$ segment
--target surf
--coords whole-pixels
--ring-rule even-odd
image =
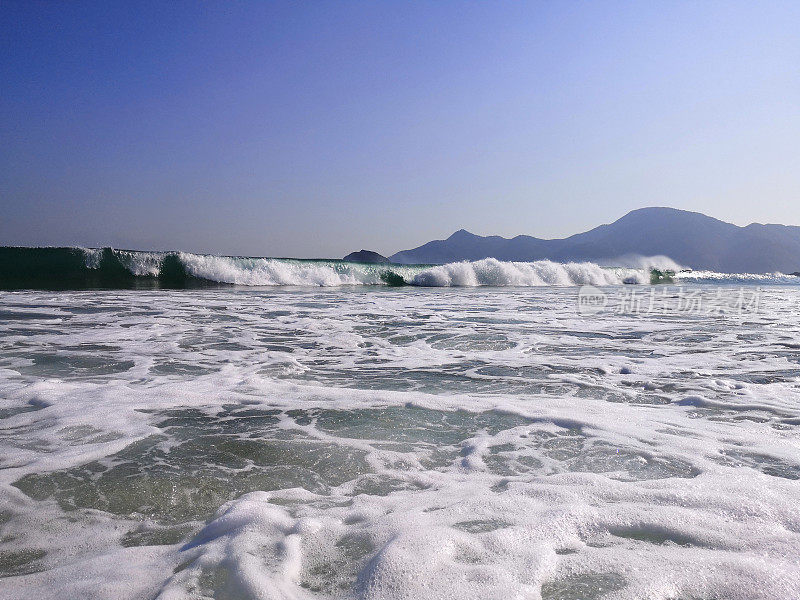
[[[676,271],[673,262],[665,257],[639,258],[635,264],[624,260],[621,267],[591,262],[517,261],[501,261],[493,258],[436,265],[409,265],[360,263],[340,260],[226,256],[175,251],[159,252],[125,250],[110,248],[52,247],[35,248],[17,247],[0,247],[0,289],[165,289],[240,286],[251,287],[296,286],[301,287],[381,286],[402,287],[491,287],[600,286],[695,283],[792,284],[800,283],[797,277],[780,273],[764,274],[729,274],[706,271]]]

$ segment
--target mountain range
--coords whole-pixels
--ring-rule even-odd
[[[699,213],[663,207],[650,207],[632,211],[616,221],[563,239],[543,239],[525,235],[508,238],[497,236],[479,236],[462,229],[443,240],[435,240],[413,249],[401,251],[389,257],[392,262],[403,264],[421,263],[436,264],[493,257],[505,261],[551,260],[560,262],[589,261],[609,264],[632,257],[666,256],[684,267],[733,273],[740,272],[762,273],[779,271],[787,273],[800,269],[800,226],[755,223],[742,227]]]

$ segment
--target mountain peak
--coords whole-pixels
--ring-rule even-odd
[[[675,217],[711,219],[718,220],[698,212],[690,211],[669,207],[657,206],[659,207],[645,207],[632,210],[617,220],[622,221],[631,218],[656,218]]]
[[[643,214],[647,214],[656,217],[682,219],[686,221],[693,220],[698,223],[704,222],[709,223],[723,224],[732,227],[738,227],[738,226],[728,222],[700,212],[668,207],[651,207],[638,210]]]
[[[472,238],[481,237],[462,228],[452,234],[448,239],[459,239]]]
[[[688,211],[671,207],[659,206],[653,206],[651,207],[644,207],[632,210],[628,212],[625,216],[633,214],[645,214],[674,213],[678,213],[701,214]]]

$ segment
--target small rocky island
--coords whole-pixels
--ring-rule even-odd
[[[344,261],[366,263],[385,263],[387,264],[391,262],[388,258],[375,252],[362,249],[362,250],[348,254],[343,259]]]

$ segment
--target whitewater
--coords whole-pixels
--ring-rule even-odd
[[[484,261],[390,268],[406,285],[380,277],[387,265],[172,254],[179,262],[165,268],[162,254],[72,250],[48,255],[52,270],[93,289],[0,290],[0,597],[7,599],[371,599],[567,599],[742,600],[800,598],[800,284],[791,276],[676,273],[676,285],[651,285],[647,268]],[[225,285],[163,290],[166,271]],[[587,286],[604,300],[592,313],[582,312],[580,299]],[[633,293],[648,299],[647,309],[633,310]],[[85,280],[85,268],[104,277]]]
[[[608,260],[602,263],[580,262],[561,263],[545,260],[526,262],[501,261],[493,258],[436,265],[368,264],[340,260],[243,257],[195,254],[184,252],[149,252],[99,248],[20,248],[0,247],[0,288],[66,288],[193,287],[215,285],[230,285],[254,287],[288,286],[309,287],[363,286],[472,287],[482,286],[513,287],[650,284],[652,269],[674,271],[674,281],[681,283],[738,283],[795,284],[800,280],[796,276],[779,273],[755,274],[741,273],[733,274],[685,269],[667,257],[626,257]]]

